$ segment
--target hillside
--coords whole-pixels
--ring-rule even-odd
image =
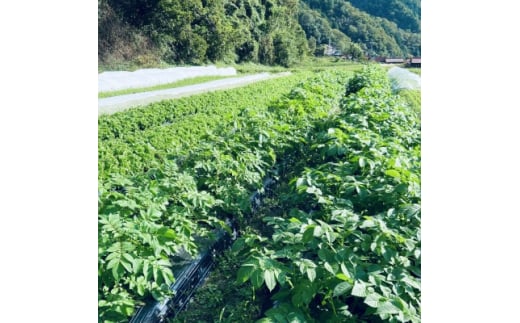
[[[316,12],[328,22],[332,28],[336,28],[354,43],[359,45],[365,54],[371,56],[404,56],[411,55],[420,56],[420,3],[413,0],[402,1],[398,0],[385,0],[369,1],[355,0],[351,2],[339,0],[304,0],[301,11],[308,13]],[[306,25],[300,20],[306,30]],[[404,29],[399,26],[409,28]]]
[[[351,0],[350,3],[354,6],[374,16],[384,18],[397,24],[399,28],[416,33],[420,32],[420,17],[421,5],[420,0],[373,0],[369,1],[363,0]]]
[[[98,60],[100,65],[115,68],[119,66],[156,66],[162,63],[173,64],[201,64],[211,62],[235,63],[252,62],[270,65],[291,66],[306,56],[323,55],[325,45],[330,44],[351,58],[358,59],[368,56],[395,56],[420,55],[420,0],[379,0],[367,2],[360,0],[345,1],[339,0],[132,0],[98,0]]]

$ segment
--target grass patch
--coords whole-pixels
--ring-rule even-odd
[[[403,89],[398,92],[399,96],[400,96],[413,107],[416,111],[420,112],[421,110],[421,91],[417,90]]]
[[[421,75],[421,68],[407,68],[409,71],[419,75]]]
[[[249,62],[248,63],[232,64],[225,64],[221,66],[224,67],[234,67],[237,71],[239,73],[248,73],[250,74],[266,72],[272,73],[276,73],[288,71],[289,69],[286,68],[281,66],[270,66]]]
[[[356,71],[367,63],[352,61],[334,57],[311,57],[307,59],[302,61],[298,64],[290,68],[291,71],[302,71],[300,70],[319,72],[326,70],[333,69],[338,69],[350,71]]]
[[[216,80],[239,76],[239,75],[234,76],[204,76],[184,79],[176,82],[147,87],[141,88],[135,88],[106,92],[98,92],[98,98],[104,98],[122,95],[138,93],[159,90],[175,88],[185,86],[197,84],[206,82]]]
[[[354,71],[362,67],[365,63],[359,62],[351,61],[333,57],[309,57],[288,68],[281,66],[269,66],[250,62],[238,64],[224,65],[222,66],[232,66],[240,73],[258,73],[265,72],[276,73],[289,71],[294,72],[307,71],[320,72],[326,70],[335,69],[335,70],[339,69],[343,70]]]

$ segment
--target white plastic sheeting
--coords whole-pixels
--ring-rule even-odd
[[[143,69],[132,72],[124,71],[111,71],[98,74],[98,92],[104,92],[135,88],[140,88],[170,83],[189,78],[204,76],[232,76],[237,75],[236,69],[232,67],[218,68],[215,66],[211,65],[209,66],[177,67],[162,69]]]
[[[421,79],[419,75],[413,73],[406,69],[398,67],[393,67],[388,71],[388,75],[392,83],[393,90],[406,89],[421,89]]]
[[[146,105],[150,103],[168,99],[172,99],[191,95],[206,92],[243,86],[248,84],[267,79],[286,76],[291,72],[286,72],[274,74],[262,73],[238,77],[229,78],[212,81],[176,88],[137,93],[98,99],[98,115],[106,114],[110,114],[133,107]]]

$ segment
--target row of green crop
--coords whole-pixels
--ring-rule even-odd
[[[174,279],[169,258],[182,248],[193,254],[197,252],[196,237],[209,234],[214,227],[225,227],[224,218],[233,217],[239,222],[249,211],[251,193],[262,185],[262,180],[280,157],[298,153],[291,150],[304,140],[313,129],[312,124],[327,116],[331,107],[337,106],[348,73],[321,73],[295,86],[299,78],[307,79],[308,75],[300,74],[291,78],[239,90],[202,96],[178,107],[184,112],[175,113],[175,104],[163,103],[151,107],[147,110],[136,110],[100,119],[99,155],[99,229],[98,238],[99,312],[100,322],[124,322],[142,301],[151,297],[161,299],[169,294],[168,286]],[[293,87],[292,91],[274,103],[268,105],[272,98],[288,92],[288,87]]]
[[[266,290],[274,304],[259,322],[379,322],[420,322],[421,275],[420,198],[420,121],[418,111],[392,92],[384,71],[376,67],[368,67],[348,82],[340,113],[323,120],[305,138],[304,152],[285,176],[289,183],[277,195],[277,203],[264,218],[267,225],[263,233],[247,233],[232,246],[236,256],[245,259],[238,273],[237,282],[249,282],[255,290]]]
[[[204,94],[182,99],[165,101],[153,104],[143,109],[134,109],[111,116],[103,116],[98,119],[98,133],[99,175],[102,179],[112,173],[125,174],[140,173],[154,167],[159,167],[166,160],[179,159],[185,156],[191,147],[196,146],[216,131],[221,132],[233,129],[240,131],[239,125],[234,122],[238,114],[249,108],[266,107],[273,100],[286,93],[300,81],[308,77],[309,73],[300,73],[286,77],[262,82],[239,89]]]
[[[288,91],[304,78],[309,76],[309,73],[299,73],[286,77],[269,80],[256,83],[242,88],[208,93],[174,100],[166,100],[151,104],[143,108],[136,108],[112,115],[102,115],[98,120],[98,137],[100,141],[121,137],[150,128],[156,127],[190,115],[201,114],[214,115],[216,107],[223,105],[232,110],[236,109],[240,110],[249,105],[264,105]]]

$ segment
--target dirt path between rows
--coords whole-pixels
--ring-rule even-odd
[[[169,89],[146,92],[118,96],[106,98],[98,99],[98,116],[106,114],[112,114],[116,112],[139,106],[143,106],[155,102],[168,99],[173,99],[213,91],[244,86],[256,82],[269,79],[286,76],[291,72],[283,72],[274,74],[266,73],[262,73],[240,77],[229,78],[187,86]]]

